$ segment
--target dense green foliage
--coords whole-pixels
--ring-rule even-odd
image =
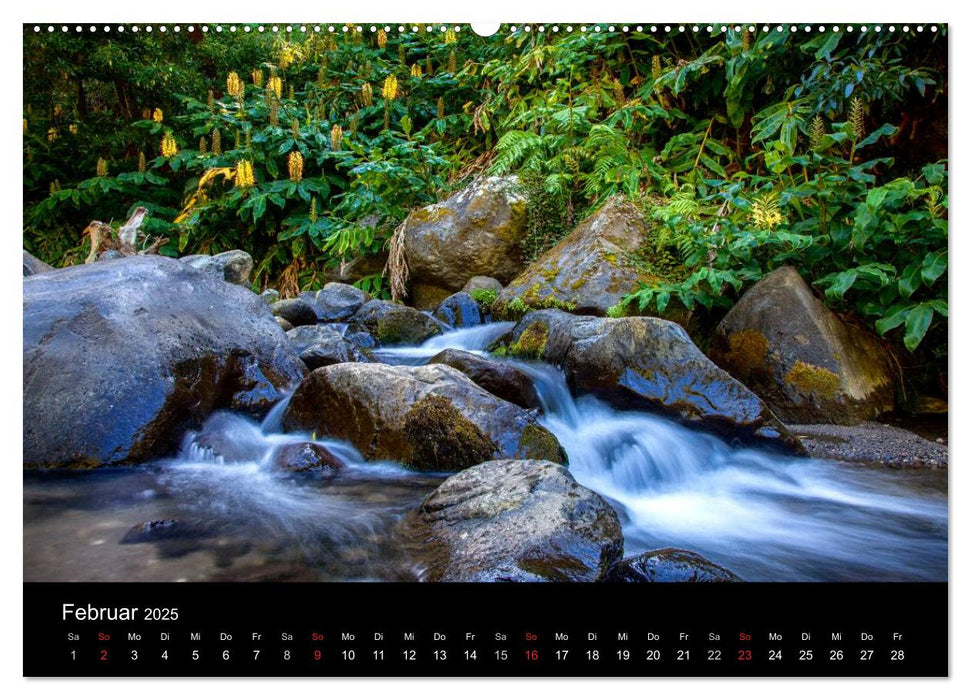
[[[610,196],[624,194],[656,222],[656,243],[633,259],[660,281],[631,295],[613,314],[665,308],[673,300],[708,314],[728,307],[743,291],[777,265],[794,264],[836,310],[859,316],[923,367],[946,364],[947,268],[946,40],[942,32],[833,32],[782,30],[701,33],[519,32],[507,39],[482,39],[469,32],[370,33],[208,34],[189,42],[185,35],[61,36],[25,32],[24,247],[55,265],[78,260],[87,252],[79,234],[91,219],[122,221],[137,204],[149,208],[149,230],[172,240],[163,253],[182,254],[244,248],[258,261],[256,284],[294,289],[318,283],[327,270],[361,255],[378,253],[411,208],[436,200],[480,172],[521,174],[530,194],[528,255],[535,257]],[[384,282],[376,275],[359,283],[378,292]]]

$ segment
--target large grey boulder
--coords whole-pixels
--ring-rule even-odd
[[[566,457],[556,438],[524,410],[485,391],[456,369],[442,365],[411,367],[376,364],[344,363],[321,368],[311,373],[294,392],[283,419],[284,427],[291,431],[314,431],[318,434],[349,441],[368,459],[385,459],[398,461],[416,470],[431,471],[456,471],[491,459],[504,458],[541,459],[564,462]]]
[[[576,227],[569,235],[541,256],[506,286],[498,296],[494,308],[501,314],[516,298],[532,309],[556,308],[587,314],[602,316],[625,296],[637,290],[642,283],[652,280],[632,264],[632,255],[647,245],[652,239],[647,221],[634,205],[620,198],[614,198]]]
[[[477,465],[448,478],[424,502],[418,512],[416,528],[429,550],[425,579],[433,581],[484,582],[498,581],[597,581],[620,558],[624,544],[617,513],[600,496],[577,483],[564,466],[546,461],[498,460]]]
[[[779,418],[788,422],[853,424],[876,417],[893,409],[894,399],[891,363],[888,354],[874,335],[865,329],[846,325],[814,295],[794,267],[783,267],[772,272],[746,292],[716,328],[711,351],[712,359],[762,398]]]
[[[198,424],[215,409],[226,408],[259,414],[283,397],[285,390],[306,372],[264,303],[254,293],[169,258],[158,256],[131,256],[120,260],[64,268],[23,279],[24,467],[91,467],[140,462],[172,452],[187,427]]]
[[[472,277],[488,275],[506,284],[523,269],[522,242],[526,234],[526,199],[517,177],[483,177],[446,200],[413,212],[405,222],[404,247],[409,268],[413,303],[419,308],[434,309],[445,297],[460,290]]]
[[[708,359],[693,343],[683,328],[672,322],[652,317],[604,318],[576,316],[557,309],[529,312],[497,345],[509,355],[531,359],[541,359],[561,367],[572,390],[595,395],[617,407],[647,410],[666,415],[732,439],[769,443],[801,452],[801,447],[758,396]]]
[[[181,259],[183,263],[208,273],[213,274],[227,282],[246,287],[250,286],[250,279],[254,266],[254,262],[250,254],[241,250],[232,250],[210,256],[206,255],[199,255],[187,256]]]
[[[340,331],[332,325],[323,324],[315,326],[301,326],[287,331],[287,335],[291,342],[295,351],[310,371],[324,366],[346,362],[358,362],[370,360],[357,345],[345,339]]]

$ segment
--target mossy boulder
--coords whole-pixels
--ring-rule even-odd
[[[713,360],[760,396],[779,418],[788,422],[854,424],[873,418],[893,409],[893,380],[889,356],[875,336],[866,329],[845,324],[815,296],[794,267],[783,267],[772,272],[748,291],[717,326],[710,354]]]
[[[310,374],[295,391],[283,419],[285,429],[307,431],[349,441],[368,459],[392,459],[420,471],[457,471],[490,459],[545,459],[565,463],[566,456],[556,439],[526,411],[485,391],[456,369],[438,364],[415,367],[347,363],[321,368]]]
[[[23,348],[24,468],[91,467],[137,463],[173,453],[187,428],[196,427],[218,408],[261,414],[282,398],[289,386],[302,379],[306,371],[264,301],[247,289],[169,258],[158,256],[131,256],[119,260],[64,268],[34,275],[23,279]]]
[[[460,290],[472,277],[488,275],[506,283],[523,270],[522,243],[526,233],[526,198],[516,176],[504,177],[489,177],[478,180],[446,200],[413,212],[405,223],[404,246],[410,274],[412,302],[420,308],[433,309],[449,295]]]
[[[349,321],[348,333],[369,333],[379,345],[418,345],[429,338],[442,332],[443,324],[425,313],[404,305],[384,300],[373,300],[364,304]]]
[[[479,386],[495,396],[527,409],[540,408],[540,402],[532,381],[525,373],[510,364],[469,352],[456,349],[446,349],[431,358],[428,364],[444,364],[459,370]]]
[[[640,284],[653,280],[632,264],[632,255],[649,244],[652,237],[647,221],[635,206],[621,198],[614,198],[580,224],[554,247],[542,255],[504,288],[497,298],[495,309],[504,316],[516,317],[515,308],[504,311],[517,299],[532,310],[553,308],[584,314],[603,316],[625,296],[637,290]]]
[[[492,348],[511,356],[542,360],[562,367],[572,391],[593,394],[617,407],[645,410],[666,415],[731,439],[764,443],[801,453],[801,447],[758,396],[713,363],[695,346],[683,328],[672,322],[653,317],[607,318],[574,315],[556,310],[531,311]]]
[[[625,559],[614,565],[607,573],[604,580],[608,582],[631,583],[736,582],[742,581],[735,574],[695,553],[685,550],[666,548],[647,552],[643,554]]]
[[[413,532],[426,544],[425,580],[467,582],[515,581],[533,582],[552,581],[598,581],[622,555],[623,539],[618,516],[603,498],[577,483],[564,466],[547,461],[521,460],[498,460],[477,465],[447,479],[423,503],[413,521]]]

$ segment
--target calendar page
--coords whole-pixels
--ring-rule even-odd
[[[28,23],[23,25],[23,558],[26,676],[948,676],[948,25],[928,23],[627,23]]]

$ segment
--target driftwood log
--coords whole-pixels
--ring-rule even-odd
[[[90,252],[84,263],[94,262],[103,251],[114,250],[125,256],[151,254],[157,254],[160,247],[168,242],[169,238],[161,237],[149,241],[147,236],[142,234],[140,230],[144,219],[148,212],[145,207],[137,207],[131,216],[116,232],[110,224],[99,221],[92,221],[85,229],[82,234],[82,238],[90,236],[91,244]]]

